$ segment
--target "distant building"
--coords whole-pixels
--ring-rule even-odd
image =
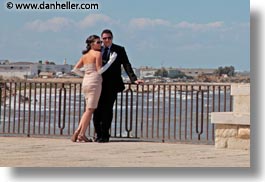
[[[179,69],[173,68],[168,68],[170,69],[166,69],[168,73],[168,77],[174,77],[181,74],[181,71]]]
[[[151,78],[155,77],[155,74],[158,69],[156,68],[142,67],[141,66],[139,73],[140,71],[140,77],[141,79],[146,78]]]
[[[55,74],[56,73],[50,72],[40,72],[39,77],[44,78],[53,78]]]
[[[214,73],[216,69],[212,69],[194,68],[165,68],[168,74],[168,77],[176,77],[174,76],[185,74],[187,76],[196,77],[200,75],[210,75],[214,74]],[[140,70],[140,78],[153,78],[155,77],[155,73],[160,69],[155,68],[145,67],[141,67]]]
[[[11,63],[8,61],[10,60],[0,60],[0,65],[3,65]]]
[[[59,65],[53,64],[55,63],[50,64],[46,61],[43,65],[41,60],[37,63],[29,62],[10,62],[5,60],[0,62],[0,75],[6,77],[17,77],[22,78],[37,77],[42,72],[49,72],[55,75],[55,73],[60,72],[64,74],[65,73],[69,73],[71,70],[73,66],[72,65],[62,64],[64,65]]]
[[[36,74],[36,72],[34,70],[34,63],[26,62],[21,62],[13,63],[7,62],[4,64],[0,64],[0,75],[6,77],[15,77],[24,78],[28,76]]]
[[[214,73],[216,69],[212,69],[196,68],[180,68],[178,69],[186,75],[189,76],[196,77],[200,75],[210,75],[214,74]]]
[[[61,65],[49,64],[36,64],[37,70],[38,73],[43,72],[52,72],[56,73],[56,72],[67,73],[71,72],[73,66],[65,64]]]

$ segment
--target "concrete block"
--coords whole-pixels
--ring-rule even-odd
[[[231,95],[235,96],[240,95],[250,95],[250,84],[233,84],[231,87]]]
[[[233,101],[233,112],[238,113],[250,113],[250,96],[234,96]]]
[[[224,124],[241,125],[250,125],[250,113],[244,113],[226,112],[212,112],[211,115],[211,123],[218,124]]]
[[[231,125],[230,126],[230,127],[226,125],[223,125],[223,127],[219,127],[215,129],[215,136],[218,137],[227,138],[232,137],[236,137],[238,133],[238,131],[237,126]]]
[[[249,127],[245,128],[240,127],[238,131],[238,138],[243,139],[250,139],[250,128]]]
[[[227,140],[229,139],[225,138],[216,137],[215,140],[215,147],[216,149],[227,148]]]
[[[229,138],[227,141],[227,148],[230,149],[236,149],[249,150],[250,148],[250,140],[248,139],[233,138]]]

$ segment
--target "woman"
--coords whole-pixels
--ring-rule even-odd
[[[78,127],[71,138],[73,142],[79,141],[80,142],[92,142],[92,140],[89,140],[85,135],[85,133],[90,122],[92,115],[94,111],[97,107],[101,91],[102,78],[100,74],[97,72],[100,70],[102,63],[101,48],[101,44],[100,37],[96,35],[92,35],[87,38],[86,43],[87,45],[87,49],[83,51],[83,55],[75,66],[73,70],[76,70],[82,67],[84,67],[85,73],[82,84],[82,92],[85,97],[86,103],[86,109],[84,113],[83,114]]]

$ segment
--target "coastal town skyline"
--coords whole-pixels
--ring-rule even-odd
[[[250,71],[250,35],[249,1],[214,1],[204,0],[199,2],[193,1],[176,1],[170,0],[164,3],[159,2],[137,1],[132,2],[119,0],[115,1],[115,7],[112,2],[107,2],[98,0],[99,9],[95,10],[20,10],[8,9],[4,5],[0,7],[0,22],[6,26],[0,29],[0,59],[7,59],[13,61],[31,61],[46,60],[53,61],[57,64],[62,64],[66,58],[68,64],[75,64],[81,55],[81,51],[85,48],[85,40],[89,34],[100,34],[104,28],[110,28],[114,34],[114,42],[125,46],[128,56],[134,68],[145,66],[158,68],[163,67],[192,68],[217,68],[221,66],[234,66],[237,70],[244,71]],[[20,0],[15,2],[26,3]],[[39,1],[30,1],[34,3]],[[50,3],[55,1],[46,1]]]

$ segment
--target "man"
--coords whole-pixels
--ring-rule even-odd
[[[111,53],[116,52],[117,56],[115,60],[111,65],[102,75],[103,80],[102,85],[102,89],[97,109],[94,112],[93,119],[95,130],[97,134],[95,141],[102,143],[109,142],[109,138],[110,136],[109,131],[111,127],[111,123],[113,118],[113,106],[115,101],[117,97],[118,92],[122,92],[125,88],[124,84],[121,77],[121,66],[122,64],[131,81],[132,82],[138,84],[143,82],[142,80],[138,80],[132,68],[127,56],[125,49],[119,45],[113,44],[113,35],[111,30],[106,29],[101,33],[101,37],[103,42],[102,55],[103,67],[109,59]]]

